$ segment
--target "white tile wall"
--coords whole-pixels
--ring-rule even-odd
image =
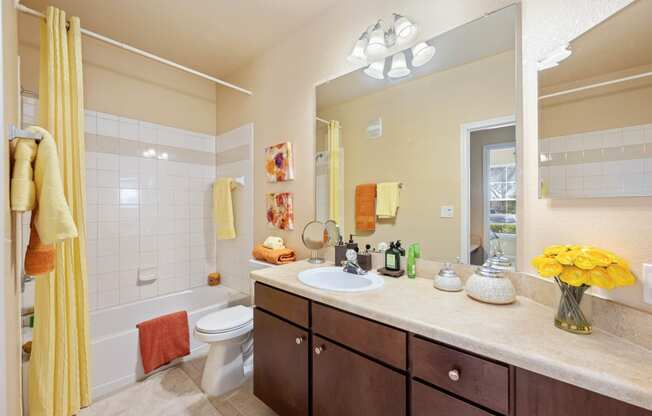
[[[652,124],[636,126],[542,139],[540,145],[540,149],[543,159],[548,160],[563,157],[566,152],[600,152],[612,154],[624,146],[641,146],[651,157],[636,159],[593,161],[582,163],[544,166],[540,171],[541,179],[548,184],[550,195],[560,197],[596,197],[652,195]]]
[[[86,155],[87,246],[89,302],[92,310],[131,302],[206,284],[206,275],[216,269],[216,248],[214,227],[211,216],[211,189],[216,173],[215,165],[204,165],[88,151]],[[149,144],[159,144],[206,152],[215,153],[215,137],[208,135],[88,110],[85,113],[85,133],[107,136],[102,140],[126,139]],[[36,124],[38,100],[23,96],[23,125]],[[139,268],[156,268],[158,278],[154,283],[142,284],[138,281]]]

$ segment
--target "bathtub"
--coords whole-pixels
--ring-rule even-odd
[[[204,286],[180,292],[90,312],[91,372],[91,380],[92,396],[94,400],[110,394],[145,377],[139,351],[138,332],[135,324],[165,314],[181,310],[187,310],[190,331],[194,328],[196,322],[206,314],[237,304],[250,304],[250,296],[225,286]],[[200,353],[206,344],[196,341],[190,332],[191,355]],[[26,362],[23,369],[24,382],[27,383],[28,365]]]

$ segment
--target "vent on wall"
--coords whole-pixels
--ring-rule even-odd
[[[367,128],[367,135],[369,139],[376,139],[381,137],[382,135],[382,120],[380,117],[376,119],[369,122]]]

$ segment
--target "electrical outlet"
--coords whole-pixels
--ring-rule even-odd
[[[452,206],[441,206],[441,210],[440,217],[443,218],[453,218],[454,214],[454,207]]]
[[[652,304],[652,263],[643,264],[643,271],[642,276],[644,291],[644,301],[649,304]]]

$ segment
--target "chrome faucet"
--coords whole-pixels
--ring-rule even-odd
[[[367,274],[367,271],[362,268],[357,261],[357,254],[355,250],[350,249],[346,251],[346,262],[344,262],[343,271],[347,273],[358,275],[362,275]]]

